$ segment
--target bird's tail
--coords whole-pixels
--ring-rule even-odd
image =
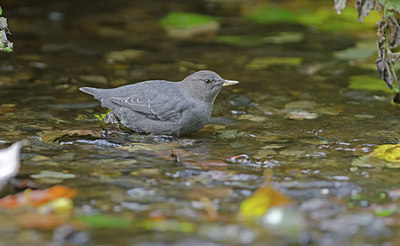
[[[90,87],[82,87],[78,89],[81,90],[81,91],[91,95],[96,96],[97,94],[98,89]]]

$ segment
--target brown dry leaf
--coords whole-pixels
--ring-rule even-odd
[[[6,113],[9,112],[15,111],[16,107],[16,104],[1,104],[0,107],[0,114]]]
[[[400,43],[400,27],[398,21],[393,16],[389,16],[388,19],[388,27],[389,45],[390,49],[395,49]]]
[[[196,167],[206,170],[226,170],[228,166],[229,165],[225,162],[217,160],[207,160],[205,161],[187,161],[181,162],[185,165]]]
[[[86,135],[96,137],[101,137],[101,131],[97,130],[87,129],[75,129],[73,130],[66,130],[62,131],[69,135],[88,136]]]
[[[163,150],[155,151],[154,153],[155,155],[169,160],[173,160],[174,159],[178,161],[178,162],[183,158],[187,158],[187,157],[195,155],[195,153],[181,149],[172,149],[168,150]]]
[[[67,218],[65,218],[62,216],[55,214],[45,214],[29,213],[25,213],[19,215],[15,218],[18,225],[22,228],[38,229],[45,230],[51,230],[56,228],[63,224],[67,223],[68,222]]]

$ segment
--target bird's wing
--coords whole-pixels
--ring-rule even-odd
[[[183,111],[188,108],[194,106],[194,104],[179,96],[175,94],[176,95],[163,95],[143,96],[132,96],[121,98],[113,97],[109,98],[112,102],[124,107],[130,108],[132,110],[143,114],[152,119],[166,121],[179,115]]]

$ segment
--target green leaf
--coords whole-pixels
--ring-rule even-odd
[[[384,5],[387,10],[393,10],[399,12],[400,12],[400,1],[398,0],[379,0],[380,3]]]
[[[378,211],[375,212],[376,215],[382,217],[386,217],[391,215],[397,211],[394,209],[390,209],[389,207],[389,209]]]
[[[203,15],[195,13],[173,12],[171,12],[165,17],[160,20],[159,23],[162,27],[177,27],[181,28],[194,26],[203,25],[208,23],[213,22],[217,19],[216,18],[205,15]]]
[[[129,220],[125,218],[116,217],[105,215],[99,214],[95,214],[97,215],[83,216],[76,218],[78,221],[82,222],[87,225],[94,228],[128,228],[132,226],[132,222]]]
[[[0,16],[2,13],[2,9],[0,5]]]

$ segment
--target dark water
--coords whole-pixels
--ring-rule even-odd
[[[391,105],[391,92],[348,89],[350,78],[357,75],[377,77],[376,72],[335,56],[334,52],[354,47],[358,41],[374,40],[374,31],[354,33],[331,33],[300,24],[255,24],[240,15],[243,2],[195,1],[97,1],[92,3],[79,1],[2,1],[3,13],[9,20],[15,52],[0,56],[0,139],[3,148],[20,139],[30,139],[30,145],[23,150],[20,177],[28,179],[44,170],[75,174],[73,179],[50,178],[35,180],[45,188],[58,183],[76,189],[80,192],[74,202],[74,216],[104,214],[129,219],[138,226],[131,228],[75,228],[71,244],[106,245],[227,245],[231,244],[274,245],[302,244],[323,245],[396,245],[398,228],[396,196],[388,196],[396,191],[400,174],[396,168],[375,167],[373,160],[361,166],[353,163],[360,157],[368,154],[378,145],[398,142],[398,108]],[[178,81],[193,72],[202,69],[214,70],[223,77],[241,81],[239,85],[223,89],[215,102],[213,114],[209,124],[198,133],[180,138],[146,136],[127,132],[111,127],[102,128],[94,115],[105,112],[94,99],[77,90],[82,86],[109,88],[148,79],[165,79]],[[158,20],[172,10],[204,13],[220,17],[221,26],[216,34],[205,34],[186,39],[170,38],[158,24]],[[269,176],[270,185],[294,201],[289,207],[273,208],[269,214],[282,216],[283,220],[276,224],[268,221],[268,215],[251,222],[236,218],[240,203],[265,184],[265,176]],[[46,245],[53,240],[54,231],[2,226],[0,230],[1,245]],[[295,33],[301,37],[298,41],[239,45],[218,42],[216,36],[231,35],[247,35],[255,37],[279,36],[283,33]],[[267,65],[269,57],[297,57],[301,62],[286,62]],[[146,220],[162,217],[166,226],[144,226]],[[204,196],[220,216],[210,220]],[[394,210],[388,217],[378,216],[380,210]],[[226,160],[242,153],[248,157]],[[11,219],[13,215],[3,212],[2,218]],[[374,64],[372,56],[364,64]],[[116,59],[114,51],[123,51]]]

